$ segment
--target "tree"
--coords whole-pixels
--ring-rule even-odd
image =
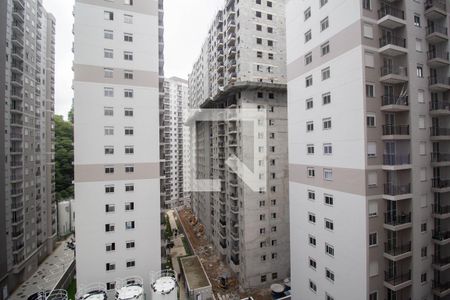
[[[74,193],[74,189],[72,183],[74,176],[73,162],[74,158],[73,141],[73,124],[71,121],[71,113],[69,113],[69,121],[65,121],[61,115],[55,115],[55,139],[56,137],[55,146],[55,177],[56,198],[58,201],[73,197]]]

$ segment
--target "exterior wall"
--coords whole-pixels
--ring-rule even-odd
[[[53,146],[53,112],[46,109],[46,103],[54,101],[54,82],[46,79],[54,77],[54,50],[51,46],[54,42],[55,19],[42,7],[42,1],[14,1],[2,1],[2,22],[0,38],[2,42],[1,51],[5,51],[1,79],[4,102],[1,109],[0,126],[3,130],[1,155],[5,157],[5,163],[0,171],[3,210],[0,211],[4,228],[2,232],[6,233],[0,243],[3,247],[0,280],[0,299],[6,299],[15,288],[36,270],[40,262],[52,252],[56,235],[56,218],[54,189]]]
[[[75,5],[74,46],[75,57],[74,62],[75,170],[75,200],[77,243],[77,288],[96,282],[114,283],[116,279],[132,276],[142,276],[147,293],[150,272],[159,270],[161,266],[160,217],[161,202],[159,193],[154,192],[160,190],[160,146],[155,141],[159,140],[160,90],[162,83],[159,76],[162,71],[162,28],[162,4],[157,1],[133,1],[133,5],[121,5],[117,3],[78,0]],[[112,78],[104,77],[104,68],[114,69]],[[113,39],[104,39],[104,30],[113,30]],[[105,58],[104,49],[113,49],[113,58]],[[106,97],[104,88],[113,88],[113,97]],[[113,146],[113,155],[105,155],[105,146]],[[115,224],[114,232],[106,232],[106,224]],[[115,243],[115,250],[108,252],[105,246],[110,243]],[[113,12],[113,20],[105,20],[105,12]],[[125,78],[125,70],[133,71],[133,79]],[[135,229],[126,229],[126,222],[134,221]],[[133,60],[125,60],[125,51],[132,52]],[[132,42],[124,40],[124,33],[132,34]],[[105,115],[105,107],[113,109],[113,116]],[[127,248],[125,244],[130,241],[135,241],[135,248]],[[114,205],[114,212],[106,212],[106,205]],[[125,89],[132,90],[132,97],[125,97]],[[133,146],[133,153],[125,153],[126,146]],[[106,193],[106,186],[114,187],[114,193]],[[134,209],[126,210],[126,203],[134,203]],[[106,264],[115,264],[115,270],[107,270]],[[105,127],[113,130],[113,134],[105,135]],[[133,134],[126,134],[124,130],[133,128]],[[106,173],[106,167],[113,168],[113,173]],[[132,21],[125,22],[126,16],[132,16]],[[130,185],[134,186],[134,190],[125,190]],[[135,167],[126,173],[125,167]],[[133,115],[124,115],[132,109]],[[126,266],[134,260],[135,266]]]

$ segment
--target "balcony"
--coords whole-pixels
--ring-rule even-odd
[[[431,127],[430,130],[430,136],[432,140],[446,140],[450,139],[450,128]]]
[[[409,125],[383,125],[382,129],[383,135],[382,139],[408,139],[410,138],[410,134]]]
[[[12,189],[11,190],[11,196],[18,196],[23,194],[23,189],[21,188],[14,188]]]
[[[450,282],[441,283],[437,281],[433,281],[433,294],[439,297],[444,297],[450,294]]]
[[[426,27],[426,40],[431,44],[436,44],[448,41],[448,31],[447,27],[435,24],[435,25],[430,26]]]
[[[436,243],[440,245],[445,245],[449,243],[450,241],[450,231],[433,230],[432,233],[432,237],[435,242]]]
[[[384,111],[394,112],[407,111],[409,110],[408,96],[401,96],[387,95],[383,95],[382,98],[382,103],[381,110]]]
[[[235,266],[239,266],[240,262],[239,261],[239,255],[232,255],[230,259]]]
[[[385,184],[384,187],[384,191],[383,198],[386,199],[394,201],[397,200],[407,199],[412,197],[411,192],[411,185],[409,184],[395,185],[397,184]]]
[[[222,239],[219,243],[222,248],[224,249],[228,248],[227,247],[226,241]]]
[[[448,90],[450,90],[450,79],[449,77],[441,76],[430,76],[428,79],[430,92],[431,91],[434,92],[444,92]]]
[[[447,15],[446,0],[426,0],[424,6],[425,4],[425,17],[431,20],[433,20],[446,17]]]
[[[380,25],[386,28],[393,29],[406,25],[405,16],[405,15],[404,11],[396,8],[389,5],[384,4],[381,9],[378,10],[378,25]]]
[[[432,50],[434,51],[429,51],[427,52],[427,56],[428,60],[427,61],[428,65],[432,68],[438,68],[447,66],[450,64],[449,57],[449,52],[444,50]]]
[[[384,285],[390,289],[394,291],[397,291],[411,285],[411,272],[409,269],[409,271],[402,273],[398,274],[400,273],[387,272],[385,271]]]
[[[408,78],[407,67],[403,66],[385,66],[380,68],[380,82],[391,84],[396,84],[403,83],[408,81]]]
[[[15,217],[13,213],[13,219],[12,217],[11,224],[13,225],[17,225],[23,222],[24,218],[23,215],[16,216]]]
[[[430,104],[430,114],[433,115],[450,115],[450,102],[446,101],[431,101]]]
[[[433,255],[432,257],[433,263],[433,267],[438,270],[440,271],[444,271],[450,268],[450,256],[448,257],[443,258]]]
[[[397,214],[391,213],[387,212],[389,213],[385,213],[385,216],[384,227],[389,230],[394,231],[405,230],[403,229],[411,228],[412,225],[411,220],[411,213]]]
[[[379,53],[385,55],[392,56],[396,56],[400,55],[407,54],[406,43],[406,39],[402,37],[392,36],[387,36],[380,38],[379,42],[380,46]]]
[[[410,155],[408,154],[384,154],[383,157],[383,167],[381,167],[385,170],[396,170],[407,169],[411,168],[411,162]]]
[[[385,243],[384,256],[385,257],[393,261],[397,261],[411,256],[412,254],[411,246],[411,242],[410,242],[396,246],[389,243]]]

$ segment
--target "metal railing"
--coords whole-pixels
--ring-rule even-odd
[[[409,129],[409,125],[383,125],[382,129],[383,131],[383,135],[409,135],[410,133]]]
[[[402,105],[407,106],[409,105],[408,100],[408,96],[404,96],[388,95],[383,95],[382,98],[382,106],[391,105]]]
[[[378,11],[378,15],[379,19],[380,19],[388,15],[396,17],[396,18],[405,19],[405,14],[403,10],[399,9],[389,5],[384,4]]]
[[[397,246],[389,243],[385,243],[385,248],[384,252],[392,256],[396,256],[404,254],[408,252],[411,252],[411,242],[409,242],[404,244],[398,245]]]
[[[402,37],[392,36],[385,36],[379,39],[380,47],[383,47],[387,45],[393,45],[401,47],[406,48],[406,39]]]
[[[384,194],[394,196],[400,195],[407,194],[411,193],[411,184],[396,185],[394,184],[385,184],[384,187]]]
[[[385,224],[395,226],[411,223],[411,213],[405,214],[397,214],[391,213],[387,212],[389,213],[385,213]]]
[[[433,136],[450,136],[450,128],[432,127],[430,129],[430,135]]]
[[[391,75],[408,76],[407,67],[403,66],[384,66],[380,68],[380,72],[381,76]]]
[[[386,165],[394,166],[395,165],[399,165],[410,164],[411,160],[410,159],[410,155],[408,154],[384,154],[383,157],[383,164]]]
[[[403,273],[397,274],[385,271],[385,281],[394,286],[401,284],[407,281],[411,280],[411,270],[408,271]]]

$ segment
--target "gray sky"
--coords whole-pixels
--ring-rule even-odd
[[[176,76],[187,79],[187,76],[199,54],[200,48],[205,38],[210,25],[216,12],[223,4],[225,0],[165,0],[165,77]],[[73,15],[72,15],[74,0],[44,0],[44,5],[47,10],[55,16],[56,20],[56,87],[56,114],[61,114],[66,116],[72,104],[73,92],[71,88],[73,76],[72,67],[73,55],[72,50],[73,34],[72,36]]]

